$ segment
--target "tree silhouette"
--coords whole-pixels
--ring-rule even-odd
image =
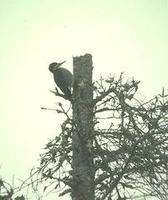
[[[32,169],[32,182],[38,184],[48,181],[43,190],[54,191],[61,191],[60,196],[70,193],[73,200],[84,200],[88,199],[103,200],[114,200],[135,199],[138,197],[154,196],[160,199],[167,199],[168,193],[168,181],[167,177],[168,171],[168,166],[167,162],[168,158],[168,98],[163,89],[162,93],[147,101],[140,100],[137,94],[138,88],[140,82],[135,80],[125,81],[122,73],[118,79],[110,75],[107,79],[101,77],[98,81],[92,82],[92,63],[90,54],[74,58],[74,80],[72,110],[66,111],[61,102],[55,110],[61,114],[65,115],[66,119],[61,126],[61,132],[54,139],[49,141],[45,146],[45,150],[41,155],[41,161],[39,167]],[[60,96],[56,90],[55,95]]]

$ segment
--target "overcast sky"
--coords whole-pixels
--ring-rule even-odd
[[[72,57],[87,53],[91,53],[93,57],[94,73],[94,79],[98,78],[100,74],[107,75],[110,73],[118,75],[122,72],[125,72],[125,77],[130,78],[134,78],[141,81],[139,93],[144,97],[152,97],[161,92],[163,85],[167,90],[168,86],[168,0],[77,0],[28,0],[0,0],[0,90],[1,94],[0,101],[1,110],[0,115],[0,176],[11,181],[13,174],[16,177],[24,179],[28,174],[31,167],[37,163],[39,153],[50,137],[53,138],[59,131],[59,127],[62,118],[54,112],[45,112],[40,110],[40,106],[55,107],[59,99],[48,91],[55,87],[51,72],[48,71],[48,65],[52,62],[68,61],[63,65],[72,71]]]

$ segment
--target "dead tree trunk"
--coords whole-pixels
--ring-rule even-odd
[[[92,76],[92,57],[90,54],[86,54],[86,55],[78,57],[73,57],[73,65],[74,69],[73,70],[74,77],[73,100],[73,118],[74,122],[73,143],[73,177],[72,198],[74,200],[94,200],[94,168],[93,164],[92,145],[93,123],[93,110],[92,103],[93,99]]]

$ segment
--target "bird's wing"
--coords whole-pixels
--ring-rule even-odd
[[[65,82],[68,87],[71,87],[72,85],[73,76],[71,72],[68,70],[64,68],[61,68],[62,70],[61,69],[63,77]]]

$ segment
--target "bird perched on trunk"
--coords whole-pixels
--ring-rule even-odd
[[[67,99],[71,100],[72,93],[71,92],[73,76],[71,72],[68,70],[64,68],[60,67],[63,63],[65,63],[65,61],[60,63],[58,63],[54,62],[49,65],[49,71],[53,73],[54,79],[54,80],[56,84],[64,94]]]

